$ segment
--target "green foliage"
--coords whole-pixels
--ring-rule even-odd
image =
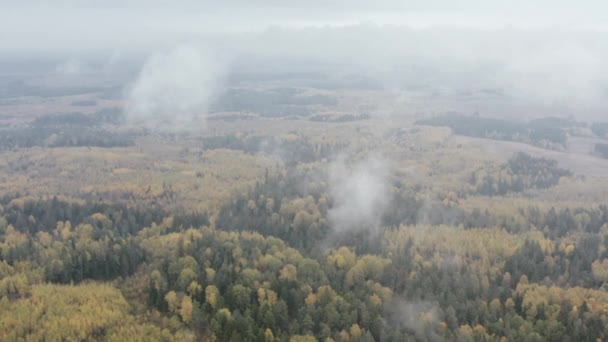
[[[528,123],[516,122],[500,119],[475,116],[467,116],[454,113],[427,119],[419,120],[415,123],[420,125],[441,126],[446,126],[451,128],[455,134],[476,137],[488,138],[498,140],[530,142],[537,145],[546,146],[546,143],[554,144],[563,147],[567,145],[567,133],[568,129],[581,125],[573,120],[568,120],[550,117],[541,119],[533,120]]]
[[[1,130],[0,139],[0,151],[20,147],[46,146],[51,147],[73,147],[80,146],[113,147],[133,146],[135,136],[131,133],[116,131],[110,131],[100,127],[104,124],[117,124],[123,121],[122,112],[115,108],[107,108],[90,115],[79,113],[62,113],[47,115],[37,118],[27,127],[7,130]]]
[[[599,155],[605,158],[608,158],[608,144],[599,143],[594,146],[594,151]]]
[[[457,194],[421,196],[398,180],[391,183],[391,197],[376,235],[363,231],[332,234],[326,215],[333,205],[324,169],[313,167],[291,167],[265,176],[249,192],[233,195],[210,220],[206,214],[171,212],[151,206],[130,206],[90,200],[72,201],[7,196],[0,200],[0,339],[5,340],[29,339],[100,340],[178,340],[263,341],[313,340],[330,341],[498,340],[504,337],[511,340],[605,340],[608,336],[608,299],[602,289],[608,277],[608,206],[601,204],[594,207],[515,206],[501,210],[461,206]],[[519,154],[503,165],[500,174],[520,180],[524,188],[551,186],[567,173],[552,161]],[[90,280],[113,282],[98,285]]]
[[[489,173],[487,169],[481,169],[473,173],[469,181],[475,188],[476,192],[485,195],[495,196],[496,195],[504,195],[510,192],[522,192],[527,189],[533,188],[544,189],[549,188],[558,184],[561,177],[568,177],[573,176],[571,172],[565,169],[559,168],[556,161],[543,158],[535,158],[523,152],[520,152],[511,157],[508,162],[500,166],[499,169]]]
[[[591,125],[591,129],[594,134],[600,137],[607,137],[608,135],[608,122],[596,122]]]
[[[439,126],[448,126],[457,134],[469,136],[492,138],[498,140],[515,140],[519,136],[527,133],[525,124],[499,119],[489,118],[484,118],[477,116],[467,116],[456,114],[446,114],[446,115],[417,121],[416,124],[422,125]]]
[[[276,88],[262,91],[239,88],[234,88],[227,91],[218,98],[212,106],[213,112],[253,112],[263,116],[276,117],[296,115],[306,116],[311,114],[308,106],[335,106],[338,102],[333,96],[319,94],[311,95],[303,94],[302,90],[293,88]]]

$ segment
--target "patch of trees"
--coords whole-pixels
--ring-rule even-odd
[[[277,88],[266,90],[254,90],[239,88],[233,88],[222,94],[216,102],[211,107],[213,112],[252,112],[264,116],[272,117],[297,116],[305,116],[310,115],[310,110],[307,106],[334,106],[338,103],[334,97],[322,94],[308,95],[302,94],[302,90],[294,88]]]
[[[71,201],[61,200],[56,197],[48,199],[33,199],[4,197],[1,203],[4,208],[2,213],[7,223],[13,225],[17,230],[25,233],[34,234],[40,231],[46,231],[54,229],[57,222],[70,221],[72,225],[87,224],[94,224],[95,219],[91,216],[98,213],[110,219],[99,229],[112,230],[122,236],[135,234],[138,230],[155,222],[160,222],[165,218],[173,214],[159,207],[154,207],[148,204],[134,207],[123,204],[92,201]],[[173,220],[176,227],[196,227],[208,224],[208,215],[204,213],[180,213],[179,217]]]
[[[176,331],[170,328],[162,328],[149,322],[142,322],[141,318],[133,313],[133,307],[125,299],[120,290],[108,284],[92,283],[78,286],[46,284],[35,284],[28,290],[28,295],[21,298],[17,301],[0,301],[0,341],[17,341],[21,340],[36,341],[62,341],[93,340],[126,341],[141,340],[152,341],[160,339],[164,341],[187,341],[193,339],[193,334],[185,331]],[[168,319],[161,324],[168,326]]]
[[[98,123],[97,120],[92,116],[81,113],[75,112],[73,113],[61,113],[45,115],[37,118],[31,123],[31,126],[36,127],[55,127],[68,126],[85,127],[92,126]]]
[[[595,145],[594,150],[597,154],[605,158],[608,158],[608,144],[600,143],[599,143]]]
[[[451,128],[455,134],[468,136],[490,138],[498,140],[516,140],[516,137],[527,134],[526,128],[524,124],[500,119],[479,117],[480,116],[468,116],[456,114],[445,114],[447,115],[419,120],[415,123],[419,125],[442,126],[446,126]]]
[[[216,115],[208,117],[207,120],[214,121],[220,121],[218,120],[229,122],[233,122],[241,120],[248,120],[255,119],[255,116],[243,114],[226,114],[222,115]]]
[[[525,244],[517,250],[517,252],[506,260],[505,271],[510,273],[516,280],[524,276],[531,282],[538,283],[549,281],[564,286],[579,286],[591,288],[600,287],[602,282],[593,271],[593,263],[600,258],[600,246],[607,242],[605,236],[591,235],[581,235],[576,244],[566,248],[549,251],[542,248],[538,241],[526,240]]]
[[[233,85],[238,85],[242,83],[253,82],[275,81],[278,80],[282,81],[305,80],[324,80],[328,78],[327,73],[316,71],[308,71],[304,70],[300,71],[290,71],[274,70],[272,71],[248,70],[246,71],[238,71],[230,73],[227,78],[228,82]]]
[[[82,106],[84,107],[95,106],[97,105],[97,101],[93,100],[76,100],[78,101],[74,101],[70,104],[73,106]]]
[[[495,213],[477,208],[470,211],[463,212],[461,216],[462,221],[455,221],[454,224],[462,224],[466,229],[477,228],[486,228],[499,227],[511,233],[521,233],[532,230],[541,230],[545,236],[551,239],[555,239],[577,234],[598,234],[608,223],[608,208],[604,205],[600,205],[596,207],[574,207],[558,208],[552,207],[547,210],[541,210],[535,206],[523,207],[518,208],[515,212],[508,215]]]
[[[544,119],[540,119],[534,120],[528,123],[528,137],[534,144],[543,146],[544,147],[551,147],[546,145],[547,142],[551,144],[557,144],[565,147],[567,143],[567,133],[570,127],[569,123],[558,118],[546,118]]]
[[[338,116],[321,115],[317,115],[310,117],[310,121],[325,122],[335,123],[344,122],[349,122],[365,120],[369,119],[371,117],[367,114],[354,115],[350,114],[347,114]]]
[[[592,123],[591,128],[592,132],[599,137],[608,137],[608,122],[596,122]]]
[[[274,236],[280,238],[288,243],[293,247],[309,250],[326,237],[329,228],[326,217],[329,204],[329,200],[323,190],[323,183],[314,181],[315,175],[293,171],[288,175],[267,175],[264,181],[260,182],[248,193],[236,196],[225,204],[220,210],[216,220],[216,226],[226,230],[255,231],[267,236]],[[301,181],[311,180],[304,196]]]
[[[556,161],[540,157],[540,158],[533,157],[523,152],[518,152],[505,163],[495,170],[483,168],[473,173],[470,178],[469,183],[474,186],[476,192],[483,195],[494,196],[501,196],[513,192],[522,192],[530,188],[544,189],[552,187],[558,184],[561,177],[569,177],[573,174],[568,170],[559,168]]]
[[[118,124],[123,121],[124,115],[120,108],[111,107],[113,108],[104,108],[92,114],[85,114],[76,112],[70,113],[59,113],[46,115],[36,118],[31,124],[32,127],[46,128],[55,127],[86,127],[97,126],[103,124]]]
[[[28,84],[24,81],[20,80],[18,81],[14,81],[0,86],[0,98],[7,98],[28,96],[47,97],[71,96],[97,92],[105,90],[101,87],[55,87],[51,87]]]
[[[27,127],[0,130],[0,148],[5,150],[22,147],[44,146],[49,147],[79,147],[83,146],[100,147],[118,147],[133,146],[135,137],[129,132],[110,131],[100,127],[104,124],[117,125],[123,121],[123,113],[117,108],[104,108],[91,115],[80,113],[60,113],[38,117]]]
[[[201,138],[204,149],[218,149],[223,148],[237,150],[252,154],[263,153],[279,156],[285,162],[287,166],[291,166],[301,163],[307,163],[328,158],[334,156],[338,153],[346,148],[347,144],[339,142],[314,142],[310,138],[300,136],[278,137],[268,136],[246,135],[228,134],[230,135],[213,136]]]
[[[46,200],[22,199],[18,198],[4,204],[2,223],[0,229],[1,235],[13,234],[20,243],[0,245],[0,259],[11,265],[30,256],[45,267],[45,273],[48,280],[62,283],[79,282],[85,279],[111,280],[118,276],[125,276],[132,274],[145,257],[135,239],[137,232],[144,227],[167,221],[171,215],[160,208],[144,207],[131,208],[124,205],[86,202],[85,203],[60,201],[56,198]],[[190,227],[208,224],[207,214],[190,214],[184,213],[176,219],[170,218],[171,224],[167,231],[178,231]],[[37,250],[36,243],[42,244],[44,248],[61,247],[54,256],[58,259],[56,263],[45,262],[45,258],[49,256],[49,252]],[[86,243],[77,243],[78,238],[87,238]],[[53,244],[57,240],[61,244]]]
[[[541,119],[533,120],[528,123],[511,121],[500,119],[476,116],[469,116],[452,113],[441,116],[416,121],[416,125],[444,126],[450,127],[456,134],[468,136],[510,141],[518,141],[540,145],[544,147],[552,147],[555,145],[565,147],[567,143],[567,132],[570,128],[580,126],[580,124],[572,120],[563,119],[550,117]]]
[[[342,89],[365,90],[379,90],[383,89],[382,83],[377,80],[365,75],[357,74],[353,74],[337,75],[333,72],[330,77],[327,73],[316,71],[306,71],[291,71],[287,72],[281,71],[246,71],[236,72],[229,75],[228,80],[231,85],[236,86],[251,82],[281,81],[281,83],[302,87],[333,90]]]
[[[98,128],[85,128],[72,126],[59,128],[53,127],[32,127],[0,130],[0,149],[7,150],[16,148],[40,146],[53,147],[121,147],[132,146],[134,143],[134,138],[131,133],[123,132],[114,132]]]

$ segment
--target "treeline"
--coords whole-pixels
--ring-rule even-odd
[[[97,101],[95,100],[78,100],[71,102],[72,107],[73,106],[79,106],[84,107],[95,106],[97,105]]]
[[[67,113],[61,113],[45,115],[37,118],[31,123],[31,126],[36,127],[64,127],[68,126],[85,127],[94,126],[104,124],[121,124],[124,120],[124,114],[120,108],[104,108],[92,114],[85,114],[77,112]]]
[[[121,132],[114,132],[98,128],[89,128],[67,127],[59,129],[48,127],[33,127],[31,128],[25,128],[5,130],[0,131],[0,149],[7,150],[18,148],[39,146],[52,147],[121,147],[132,146],[134,143],[134,138],[131,133]]]
[[[61,200],[56,197],[36,199],[20,198],[10,198],[13,196],[6,196],[0,199],[0,204],[4,209],[0,212],[7,222],[18,230],[25,233],[34,234],[40,231],[46,231],[54,229],[57,222],[63,222],[70,221],[72,225],[91,224],[97,221],[92,216],[97,213],[109,218],[103,228],[123,236],[136,234],[138,230],[155,222],[158,223],[175,213],[148,204],[137,206],[130,206],[125,204],[75,200]],[[179,213],[179,217],[174,222],[177,227],[198,227],[209,223],[207,213]]]
[[[547,238],[554,239],[580,234],[598,234],[608,223],[608,207],[602,204],[595,207],[586,207],[562,208],[556,209],[554,206],[547,210],[541,210],[537,207],[533,206],[525,207],[519,207],[515,212],[508,214],[500,214],[476,208],[470,211],[460,211],[459,220],[455,220],[455,224],[462,224],[464,228],[487,228],[498,227],[512,233],[522,233],[532,230],[540,230]]]
[[[608,158],[608,144],[599,143],[595,145],[594,149],[595,153],[605,158]]]
[[[267,90],[255,90],[239,88],[234,88],[227,91],[219,97],[211,107],[212,112],[251,112],[256,113],[262,116],[275,117],[294,116],[307,116],[312,113],[308,106],[335,106],[338,102],[333,96],[319,94],[311,95],[305,95],[301,89],[293,88],[275,88]]]
[[[518,152],[504,164],[499,166],[498,169],[484,168],[472,173],[468,183],[474,186],[476,192],[483,195],[494,196],[501,196],[513,192],[522,192],[529,188],[544,189],[557,185],[562,177],[571,177],[572,173],[568,170],[558,167],[557,161],[548,159],[542,157],[536,158],[529,155],[523,152]]]
[[[17,80],[0,85],[0,98],[8,98],[28,96],[46,97],[48,98],[53,97],[70,96],[100,92],[105,90],[108,88],[98,87],[87,87],[65,86],[62,87],[58,86],[46,86],[29,84],[22,80]]]
[[[593,133],[599,137],[603,138],[608,137],[608,122],[595,122],[591,125],[591,129]]]
[[[324,115],[315,115],[310,117],[310,121],[325,122],[336,123],[345,122],[349,122],[365,120],[369,119],[371,117],[367,114],[354,115],[350,114],[343,115],[336,116]]]
[[[565,147],[567,143],[567,133],[571,128],[580,126],[580,124],[572,120],[568,120],[556,118],[546,118],[534,120],[527,123],[510,121],[501,119],[473,116],[468,116],[453,113],[427,119],[419,120],[415,123],[420,125],[441,126],[446,126],[451,128],[455,134],[499,140],[514,141],[519,141],[551,148],[557,146]]]
[[[293,166],[299,163],[306,163],[329,158],[335,156],[349,145],[343,142],[322,141],[318,142],[312,141],[310,138],[298,135],[292,135],[285,137],[228,134],[230,135],[223,135],[204,137],[200,139],[204,149],[218,149],[223,148],[237,150],[252,154],[263,153],[277,155],[284,161],[287,166]]]
[[[49,147],[77,147],[84,146],[107,147],[119,147],[130,146],[134,144],[134,137],[131,133],[125,132],[110,131],[101,127],[102,124],[119,124],[122,119],[122,113],[117,109],[103,109],[91,115],[79,113],[65,113],[43,116],[36,119],[27,127],[2,130],[0,136],[0,149],[7,150],[22,147],[44,146]]]

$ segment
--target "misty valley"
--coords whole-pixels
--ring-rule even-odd
[[[61,0],[56,4],[0,5],[0,29],[15,28],[15,36],[1,42],[0,67],[0,341],[257,341],[262,342],[501,341],[608,341],[608,82],[606,32],[590,25],[574,30],[513,23],[488,23],[504,14],[476,2],[462,1],[463,16],[444,15],[440,1],[405,10],[393,2],[328,4],[225,4],[149,1],[113,1],[87,5]],[[22,27],[13,19],[47,16],[55,19],[43,29]],[[478,22],[473,19],[486,10],[495,14]],[[376,10],[379,17],[351,24]],[[299,12],[297,18],[282,12],[285,8]],[[96,25],[112,16],[112,25]]]

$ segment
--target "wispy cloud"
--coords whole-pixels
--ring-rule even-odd
[[[368,231],[372,233],[376,233],[380,224],[381,218],[389,202],[389,185],[388,181],[389,171],[388,163],[379,157],[370,157],[349,166],[343,158],[333,163],[330,169],[330,191],[333,201],[333,206],[328,213],[329,221],[335,234],[351,231]]]
[[[142,121],[159,120],[172,122],[185,121],[195,118],[205,119],[209,102],[219,86],[223,72],[224,66],[212,57],[208,52],[201,48],[193,45],[184,45],[165,53],[156,53],[147,60],[134,84],[127,90],[126,109],[127,119],[134,121]]]

